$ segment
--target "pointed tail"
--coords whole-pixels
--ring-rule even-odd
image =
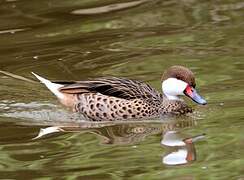
[[[64,99],[64,94],[59,91],[58,89],[62,87],[63,87],[63,85],[55,83],[53,83],[50,81],[38,75],[33,72],[30,72],[39,80],[40,80],[41,83],[45,84],[46,87],[54,94],[60,99]]]

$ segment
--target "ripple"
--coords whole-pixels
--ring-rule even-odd
[[[31,28],[26,28],[22,29],[10,29],[4,30],[0,30],[0,34],[15,34],[16,32],[20,32],[29,30]]]
[[[80,9],[74,10],[70,13],[72,14],[79,15],[90,15],[106,13],[114,11],[117,11],[130,8],[135,7],[144,3],[149,2],[149,0],[140,0],[136,1],[128,2],[124,3],[120,3],[112,4],[104,6],[92,8],[84,9]]]

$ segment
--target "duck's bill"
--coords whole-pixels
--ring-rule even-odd
[[[185,88],[184,94],[190,98],[195,102],[202,105],[206,105],[207,104],[206,100],[201,97],[193,87],[189,86],[187,86],[186,90]]]

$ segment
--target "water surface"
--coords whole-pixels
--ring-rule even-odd
[[[200,1],[190,0],[178,1],[170,0],[166,1],[154,0],[120,1],[116,0],[102,1],[95,0],[63,1],[48,0],[34,1],[4,0],[0,5],[0,114],[0,177],[6,179],[141,179],[244,179],[244,137],[242,132],[244,125],[244,84],[243,80],[244,70],[244,10],[244,4],[241,0],[225,1]],[[53,95],[34,79],[30,72],[35,72],[54,80],[84,80],[88,78],[107,76],[120,76],[145,81],[160,90],[160,77],[164,69],[175,64],[188,66],[196,75],[198,92],[208,100],[208,106],[198,106],[188,101],[195,109],[195,113],[185,117],[173,117],[158,121],[94,124],[88,124],[60,104]],[[50,126],[62,126],[67,132],[56,133],[37,140],[31,139],[38,135],[40,129]]]

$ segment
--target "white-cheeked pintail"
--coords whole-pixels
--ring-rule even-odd
[[[45,84],[50,91],[55,94],[62,104],[71,108],[76,112],[82,113],[83,115],[91,120],[98,121],[104,121],[123,120],[143,118],[150,118],[159,117],[165,114],[184,114],[192,112],[192,108],[187,105],[179,96],[184,95],[190,98],[195,102],[202,105],[206,105],[206,101],[196,92],[195,87],[196,85],[194,75],[188,68],[181,66],[172,66],[163,73],[161,80],[163,94],[160,93],[155,89],[146,83],[136,80],[132,80],[124,78],[112,77],[98,78],[93,80],[83,81],[52,82],[34,73],[35,77]]]

